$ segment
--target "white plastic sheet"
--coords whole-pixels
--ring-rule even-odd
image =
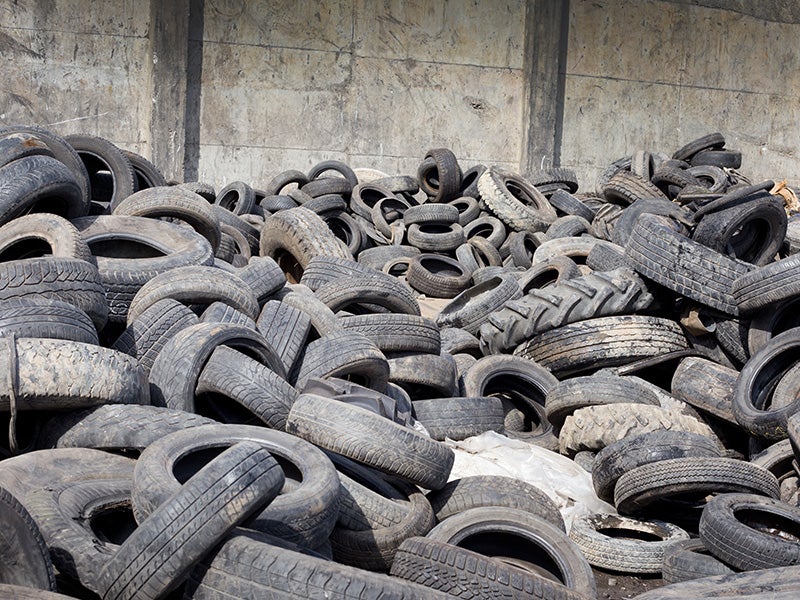
[[[449,480],[476,475],[500,475],[523,480],[539,488],[556,502],[564,519],[568,532],[574,519],[585,514],[604,513],[617,514],[613,506],[599,499],[594,492],[591,475],[569,458],[549,450],[519,440],[511,439],[492,431],[457,442],[448,440],[447,444],[455,451],[455,462]]]

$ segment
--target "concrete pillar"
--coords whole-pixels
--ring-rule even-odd
[[[186,109],[189,17],[191,0],[150,0],[150,37],[152,52],[152,111],[150,131],[151,139],[151,160],[164,174],[167,180],[174,179],[183,182],[186,130],[185,123]]]
[[[525,131],[525,140],[522,147],[521,170],[525,173],[539,169],[559,166],[561,149],[568,31],[569,23],[569,0],[527,0],[525,52],[523,68],[526,85],[526,96],[524,121]]]

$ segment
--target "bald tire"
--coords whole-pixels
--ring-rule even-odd
[[[614,501],[619,512],[623,514],[632,514],[641,511],[657,499],[684,493],[698,493],[702,496],[711,493],[748,493],[768,496],[776,499],[780,497],[780,486],[776,477],[763,467],[735,459],[720,457],[686,457],[664,460],[635,468],[620,477],[615,488]]]
[[[294,403],[288,417],[286,430],[321,447],[428,489],[439,489],[446,483],[454,460],[454,452],[443,444],[366,409],[311,394],[301,394]]]
[[[688,343],[682,330],[677,323],[669,319],[640,315],[618,315],[591,319],[558,327],[545,332],[520,345],[514,350],[514,354],[534,361],[553,372],[556,377],[563,377],[599,368],[623,365],[645,358],[658,356],[687,348]]]

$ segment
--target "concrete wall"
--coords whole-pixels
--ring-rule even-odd
[[[0,126],[11,124],[39,124],[62,134],[86,132],[106,137],[127,148],[149,154],[151,111],[151,60],[148,4],[131,0],[92,2],[81,0],[0,0],[0,56],[2,63],[0,74]]]
[[[372,167],[394,174],[413,173],[429,147],[449,146],[465,166],[486,161],[517,169],[522,144],[524,81],[522,69],[526,2],[522,0],[474,1],[385,0],[334,0],[328,3],[207,0],[204,14],[202,91],[200,121],[200,178],[222,184],[235,178],[259,184],[287,167],[305,170],[322,159],[340,159],[355,167]]]
[[[569,43],[566,64],[562,165],[574,168],[587,188],[610,161],[640,149],[670,153],[690,140],[715,130],[724,134],[728,147],[743,151],[742,172],[756,179],[789,179],[794,185],[800,184],[800,159],[797,130],[800,114],[800,54],[796,51],[800,28],[796,23],[798,10],[790,10],[786,3],[752,14],[679,2],[652,0],[571,0],[570,7]],[[794,23],[779,23],[765,19],[780,16]],[[734,8],[746,8],[729,1]]]
[[[219,187],[236,178],[261,186],[274,174],[288,168],[306,169],[321,159],[338,158],[356,167],[374,167],[390,173],[413,173],[428,147],[450,146],[466,168],[481,161],[524,172],[539,165],[560,164],[576,169],[584,189],[591,189],[597,172],[614,159],[641,148],[670,152],[695,136],[718,130],[744,154],[743,172],[757,178],[785,178],[800,185],[796,127],[800,110],[800,72],[796,41],[800,32],[800,4],[787,0],[572,0],[568,3],[555,0],[183,0],[140,2],[129,0],[0,0],[0,124],[36,123],[62,133],[90,132],[151,157],[172,178],[204,179]]]

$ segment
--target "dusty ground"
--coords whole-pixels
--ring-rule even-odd
[[[663,586],[664,583],[660,576],[644,576],[638,577],[616,573],[599,569],[594,569],[598,592],[597,596],[598,600],[627,600],[647,591],[653,589]]]

